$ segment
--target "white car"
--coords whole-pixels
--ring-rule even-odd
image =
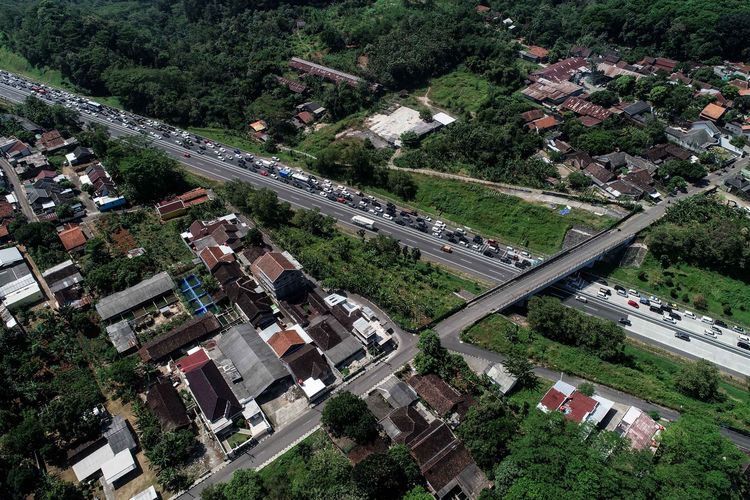
[[[703,334],[714,338],[716,338],[716,334],[712,330],[706,329],[705,328]]]
[[[425,216],[425,221],[429,222],[433,222],[432,221],[431,217],[427,216],[426,218]]]
[[[633,289],[629,289],[627,294],[638,297],[641,295],[637,291]]]
[[[671,316],[668,314],[664,314],[662,318],[663,320],[672,324],[676,324],[676,320]]]
[[[653,295],[652,294],[649,298],[650,302],[652,302],[656,304],[661,304],[661,300],[657,297]]]
[[[607,300],[609,299],[609,295],[606,293],[600,290],[599,290],[597,294],[597,295],[600,299]]]
[[[393,220],[393,218],[390,214],[386,213],[385,213],[382,215],[385,219],[389,220]]]
[[[223,153],[226,151],[222,146],[220,149],[219,147],[219,151]]]
[[[481,247],[477,244],[472,244],[471,247],[474,250],[479,251]]]
[[[587,303],[588,302],[587,298],[581,295],[577,295],[576,294],[575,299],[583,303]]]
[[[750,337],[743,335],[738,335],[738,340],[742,342],[745,342],[750,343]]]
[[[684,316],[692,319],[696,319],[696,317],[694,313],[690,311],[686,310],[683,313]]]

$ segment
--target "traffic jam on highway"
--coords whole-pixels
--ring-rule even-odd
[[[606,280],[599,278],[589,281],[578,275],[564,279],[563,286],[573,291],[577,301],[585,303],[592,301],[606,302],[615,306],[626,314],[617,321],[624,327],[632,326],[631,316],[636,316],[653,321],[658,321],[674,331],[674,338],[689,342],[693,338],[701,338],[715,344],[733,348],[735,346],[745,351],[750,351],[750,337],[742,326],[730,325],[723,321],[685,309],[680,310],[678,304],[666,302],[653,295],[643,294],[634,289],[628,289],[618,284],[609,285]]]
[[[434,220],[430,215],[421,215],[413,209],[400,208],[391,202],[379,200],[358,190],[354,190],[337,183],[308,174],[301,169],[293,169],[280,163],[277,157],[265,159],[196,135],[172,126],[125,111],[107,106],[63,90],[32,82],[16,75],[0,70],[0,83],[30,94],[49,102],[59,104],[76,111],[126,128],[156,141],[169,141],[184,149],[182,156],[189,159],[195,154],[215,157],[219,161],[231,163],[238,167],[320,196],[332,202],[340,203],[362,212],[361,216],[352,217],[351,222],[356,225],[374,231],[378,230],[377,219],[383,219],[433,236],[439,248],[446,254],[453,253],[455,246],[460,246],[521,270],[529,268],[542,262],[542,257],[533,255],[528,251],[501,244],[497,241],[474,233],[467,227],[450,227],[442,220]]]

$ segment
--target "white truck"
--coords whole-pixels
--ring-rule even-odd
[[[375,221],[358,215],[352,216],[351,222],[356,225],[370,230],[374,230],[375,226]]]

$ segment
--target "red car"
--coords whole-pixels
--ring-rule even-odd
[[[191,156],[191,154],[189,153],[185,153],[182,155],[186,158],[190,158]]]
[[[263,176],[267,176],[269,175],[267,171],[265,170],[260,170],[259,174]]]
[[[639,308],[639,304],[635,301],[633,300],[629,300],[627,304],[637,309]]]
[[[337,202],[342,203],[346,203],[346,199],[342,197],[338,197],[337,200]]]

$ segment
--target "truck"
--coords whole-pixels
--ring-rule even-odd
[[[307,176],[300,173],[295,173],[292,175],[292,179],[296,181],[300,182],[304,184],[309,184],[310,178]]]
[[[283,178],[287,178],[290,176],[291,172],[291,170],[287,168],[282,168],[278,170],[278,172],[279,176]]]
[[[358,215],[352,216],[351,222],[356,225],[370,230],[374,230],[375,226],[375,221]]]

